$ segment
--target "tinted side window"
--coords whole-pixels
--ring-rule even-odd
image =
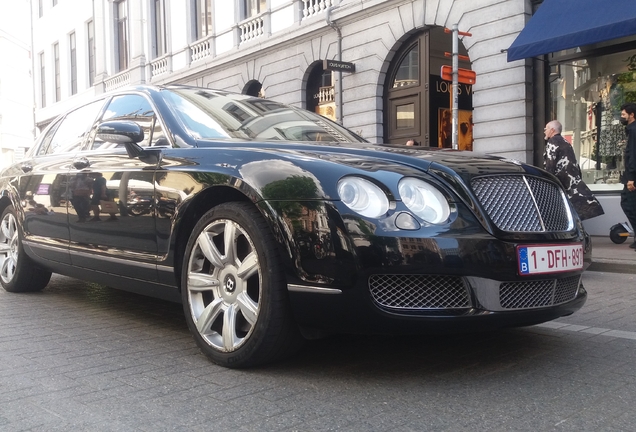
[[[144,97],[140,95],[122,95],[113,98],[107,108],[103,116],[101,121],[120,120],[127,120],[135,122],[141,126],[144,132],[144,140],[138,144],[143,147],[149,145],[150,140],[155,141],[163,135],[159,123],[155,124],[155,112],[148,100]],[[92,149],[102,148],[117,147],[116,143],[108,143],[95,138]]]
[[[68,113],[57,127],[51,129],[48,135],[44,138],[43,143],[38,153],[38,155],[68,152],[78,150],[84,141],[85,136],[91,128],[103,104],[103,100],[98,100]]]

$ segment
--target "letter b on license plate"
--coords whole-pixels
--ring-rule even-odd
[[[579,270],[583,268],[583,260],[584,256],[582,243],[570,245],[555,245],[517,246],[517,253],[519,269],[519,275],[525,275],[562,272]]]

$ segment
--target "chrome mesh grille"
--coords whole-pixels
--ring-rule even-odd
[[[568,211],[564,202],[561,190],[555,184],[533,177],[526,177],[527,180],[534,197],[545,227],[546,231],[563,231],[568,229],[569,223]]]
[[[460,277],[430,275],[408,275],[381,274],[369,276],[369,288],[375,302],[380,305],[386,307],[404,309],[454,309],[471,307],[470,297],[466,286]]]
[[[559,304],[567,302],[573,300],[576,296],[580,283],[580,277],[576,276],[577,277],[573,277],[562,279],[557,280],[555,291],[555,295],[554,304]]]
[[[560,188],[555,184],[546,180],[534,177],[517,175],[508,175],[504,176],[491,176],[474,178],[471,183],[472,189],[493,223],[502,231],[521,232],[565,231],[571,227],[566,205]]]
[[[580,282],[580,276],[573,276],[567,278],[552,280],[513,282],[503,283],[500,286],[500,303],[503,308],[510,309],[520,309],[544,307],[560,304],[573,300],[576,296]]]

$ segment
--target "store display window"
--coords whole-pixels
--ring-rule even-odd
[[[559,120],[563,125],[562,136],[572,144],[585,181],[594,192],[622,190],[620,175],[624,169],[623,154],[626,142],[625,127],[620,124],[621,105],[628,102],[636,102],[636,50],[585,58],[577,58],[577,49],[562,52],[554,56],[551,66],[550,81],[551,106],[550,119]],[[576,58],[568,61],[567,58]]]

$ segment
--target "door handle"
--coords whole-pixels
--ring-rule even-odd
[[[88,159],[84,157],[80,157],[75,159],[72,164],[76,169],[82,169],[87,168],[91,165]]]
[[[25,173],[31,172],[33,168],[33,167],[31,164],[27,163],[23,163],[21,166],[21,170]]]

